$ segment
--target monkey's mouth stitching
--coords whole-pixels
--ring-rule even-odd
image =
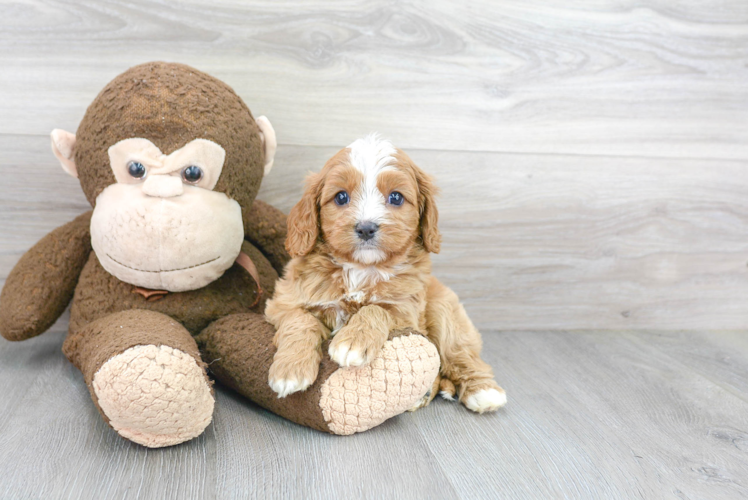
[[[191,269],[214,262],[220,258],[220,256],[214,258],[205,262],[186,267],[167,270],[150,270],[138,269],[124,264],[114,259],[109,253],[105,254],[113,261],[118,264],[124,267],[140,272],[152,273],[171,272],[184,270]]]

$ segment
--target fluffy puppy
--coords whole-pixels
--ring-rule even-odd
[[[494,380],[491,368],[480,357],[481,339],[455,294],[431,275],[430,252],[438,252],[441,238],[437,226],[438,214],[434,199],[437,190],[431,178],[415,165],[407,155],[376,135],[370,135],[353,143],[333,156],[319,173],[308,176],[303,197],[289,214],[286,247],[292,257],[276,286],[274,296],[266,305],[266,317],[277,329],[275,340],[277,352],[269,372],[269,385],[282,397],[307,389],[317,377],[323,340],[332,336],[328,354],[343,367],[362,366],[378,355],[392,329],[410,328],[424,332],[437,347],[441,358],[441,371],[429,396],[421,404],[426,405],[439,390],[449,399],[456,395],[467,408],[477,412],[496,410],[506,403],[505,392]]]

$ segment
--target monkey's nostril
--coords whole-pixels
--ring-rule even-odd
[[[355,227],[355,231],[358,237],[359,238],[364,241],[367,241],[374,237],[379,228],[378,224],[368,221],[358,223]]]

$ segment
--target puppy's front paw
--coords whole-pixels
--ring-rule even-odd
[[[289,359],[285,356],[281,358],[276,357],[269,370],[268,380],[271,388],[277,393],[279,398],[283,398],[294,393],[306,390],[316,380],[319,368],[319,358],[315,356],[298,357],[294,359]]]
[[[364,365],[369,363],[379,354],[387,339],[387,335],[380,335],[375,332],[368,331],[348,325],[339,330],[330,344],[328,351],[330,357],[342,367],[355,367]]]

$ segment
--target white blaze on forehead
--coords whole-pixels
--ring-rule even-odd
[[[357,140],[348,146],[350,163],[363,174],[363,180],[360,188],[360,192],[353,196],[351,202],[356,211],[358,221],[369,221],[377,223],[381,223],[386,213],[385,206],[386,202],[385,195],[378,190],[377,183],[377,177],[381,172],[393,170],[394,157],[396,150],[390,142],[381,138],[376,134],[371,134],[363,138]]]

